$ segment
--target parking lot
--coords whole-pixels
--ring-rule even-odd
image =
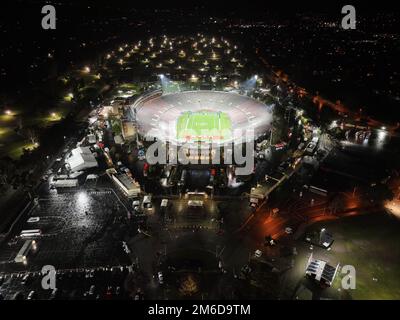
[[[78,192],[58,193],[52,193],[44,198],[39,199],[37,204],[32,208],[27,217],[23,217],[20,224],[15,227],[13,237],[3,245],[0,258],[0,270],[4,272],[11,271],[21,271],[25,270],[34,271],[40,270],[43,265],[52,265],[58,269],[63,269],[79,267],[91,267],[107,265],[119,265],[125,259],[120,242],[127,228],[126,210],[112,190],[102,190],[98,191],[88,190],[83,190]],[[37,250],[27,257],[27,265],[14,263],[14,259],[26,239],[22,239],[19,235],[21,230],[31,230],[40,228],[42,235],[34,238],[37,243]],[[26,222],[29,217],[38,217],[39,221],[30,223]]]

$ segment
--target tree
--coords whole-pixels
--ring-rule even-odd
[[[38,135],[37,128],[30,126],[32,127],[24,127],[21,122],[17,128],[16,129],[17,134],[18,134],[27,139],[28,139],[31,144],[35,144],[38,143]]]
[[[197,283],[191,274],[190,274],[185,278],[184,278],[179,289],[179,291],[182,295],[186,296],[190,296],[198,292],[199,288],[198,289]]]

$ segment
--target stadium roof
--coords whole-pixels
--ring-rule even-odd
[[[162,95],[158,92],[153,95],[148,95],[144,98],[140,98],[132,107],[136,112],[138,131],[141,135],[151,138],[156,138],[162,141],[167,141],[178,144],[177,120],[187,111],[197,112],[201,111],[214,112],[222,112],[227,115],[231,122],[231,126],[234,131],[230,141],[224,140],[220,140],[218,143],[230,142],[235,140],[235,131],[242,130],[242,136],[246,129],[253,129],[256,137],[264,133],[269,130],[272,120],[272,111],[270,106],[249,97],[229,92],[199,90],[201,91],[189,91]]]

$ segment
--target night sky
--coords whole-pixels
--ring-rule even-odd
[[[188,34],[201,31],[203,22],[209,17],[217,17],[227,20],[267,21],[272,18],[288,19],[299,14],[321,14],[340,18],[340,10],[344,1],[302,1],[294,4],[290,1],[250,1],[245,2],[221,1],[154,1],[150,3],[145,1],[66,1],[14,0],[1,2],[0,21],[0,37],[1,41],[0,56],[0,94],[18,93],[26,88],[44,81],[70,67],[96,59],[98,54],[116,46],[122,41],[133,40],[162,32]],[[42,30],[41,25],[41,7],[47,3],[55,6],[57,11],[57,30]],[[393,12],[393,5],[380,1],[379,5],[369,6],[364,3],[357,3],[358,12]]]

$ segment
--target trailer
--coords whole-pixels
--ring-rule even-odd
[[[77,187],[79,184],[77,179],[62,179],[64,180],[59,180],[53,181],[51,185],[56,188],[66,188]]]
[[[37,248],[36,241],[34,240],[26,240],[14,259],[15,262],[18,263],[22,263],[26,264],[27,260],[27,257],[31,249],[36,250]]]

